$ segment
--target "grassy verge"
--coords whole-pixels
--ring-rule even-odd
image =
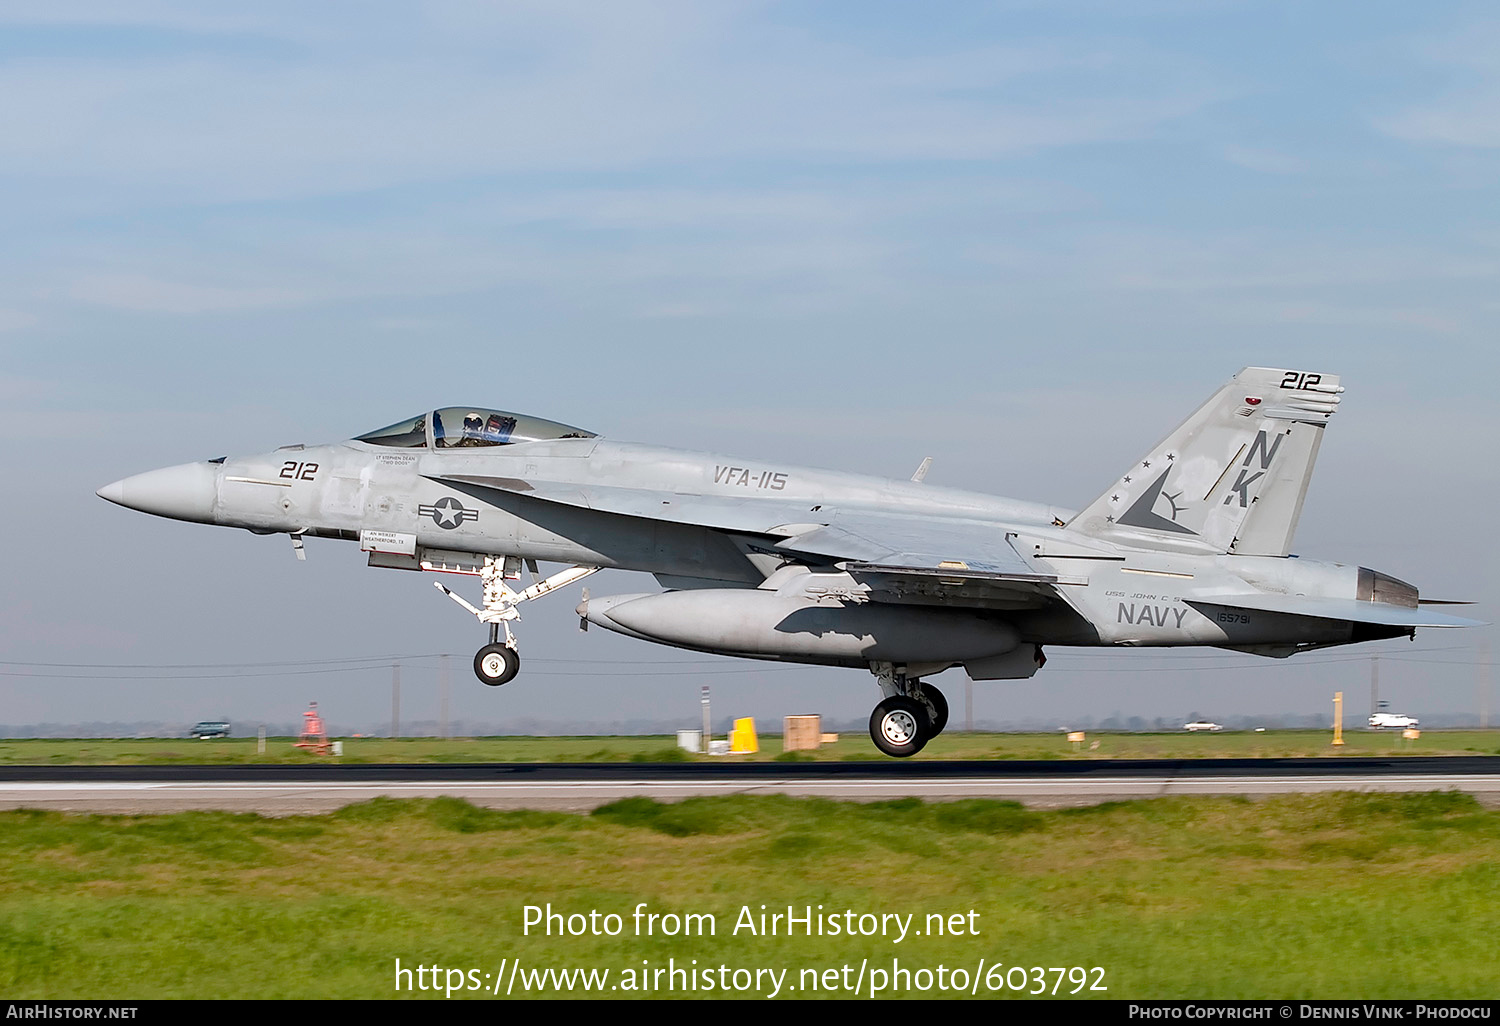
[[[652,761],[707,760],[678,750],[669,736],[614,736],[610,737],[498,737],[476,738],[345,738],[343,757],[319,756],[294,747],[292,738],[269,738],[263,755],[252,737],[205,741],[164,739],[33,739],[0,741],[0,765],[264,763],[376,763]],[[1200,733],[1091,733],[1082,745],[1069,744],[1060,734],[945,733],[933,741],[916,759],[1107,759],[1274,757],[1321,757],[1500,754],[1500,731],[1423,731],[1419,739],[1404,740],[1398,732],[1347,731],[1343,748],[1331,747],[1329,731],[1291,731]],[[799,761],[884,760],[865,732],[841,734],[838,742],[813,752],[783,753],[780,735],[761,735],[758,754],[725,757],[714,761],[762,761],[784,758]]]
[[[1232,799],[1172,798],[1039,813],[1005,801],[846,803],[778,797],[700,798],[666,806],[635,798],[583,815],[483,810],[452,799],[368,802],[326,816],[275,818],[217,813],[114,818],[25,811],[0,813],[0,992],[12,997],[392,997],[401,965],[475,971],[457,980],[489,987],[493,974],[544,969],[608,969],[616,986],[631,972],[673,966],[713,972],[784,970],[781,996],[808,997],[857,968],[926,970],[932,988],[940,965],[978,978],[977,965],[1104,968],[1102,997],[1486,998],[1494,995],[1493,940],[1500,922],[1500,814],[1451,794],[1294,796],[1255,803]],[[909,936],[769,936],[732,929],[746,911],[757,920],[764,911],[911,915]],[[525,934],[525,907],[551,905],[553,912],[621,916],[619,936]],[[645,912],[713,915],[712,936],[638,936],[631,913],[644,902]],[[929,914],[962,926],[957,935],[931,936]]]

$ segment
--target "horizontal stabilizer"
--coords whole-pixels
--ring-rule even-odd
[[[1225,607],[1395,627],[1411,627],[1456,628],[1484,626],[1482,622],[1417,608],[1349,599],[1255,593],[1184,599],[1188,605]]]

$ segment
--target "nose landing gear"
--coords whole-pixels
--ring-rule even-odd
[[[507,683],[519,673],[520,665],[517,643],[509,622],[520,618],[518,604],[541,596],[597,572],[598,567],[573,566],[544,580],[538,580],[535,562],[527,561],[534,583],[520,592],[514,591],[505,584],[507,562],[515,565],[514,577],[519,577],[519,559],[487,556],[478,569],[466,571],[481,576],[484,585],[483,608],[477,608],[440,582],[434,582],[435,587],[490,627],[490,643],[479,650],[474,661],[474,670],[477,678],[486,685],[499,686]],[[499,638],[503,627],[504,639]]]

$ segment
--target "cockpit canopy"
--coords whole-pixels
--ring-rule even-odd
[[[595,433],[547,420],[509,412],[471,407],[450,407],[440,409],[358,436],[356,440],[376,445],[403,448],[450,448],[495,446],[542,440],[598,437]]]

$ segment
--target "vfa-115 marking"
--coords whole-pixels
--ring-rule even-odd
[[[480,606],[436,585],[490,628],[490,641],[475,655],[476,676],[491,686],[511,681],[521,666],[512,626],[520,605],[608,567],[647,571],[666,591],[582,599],[580,623],[674,647],[750,658],[865,668],[874,673],[883,696],[871,716],[871,737],[888,755],[911,756],[944,728],[949,710],[941,693],[925,679],[959,665],[975,680],[1028,678],[1044,664],[1043,646],[1211,646],[1273,656],[1475,623],[1429,609],[1415,587],[1370,569],[1292,557],[1289,549],[1326,426],[1344,391],[1333,374],[1248,367],[1080,511],[924,485],[925,463],[905,482],[614,441],[557,422],[468,406],[438,409],[344,442],[173,466],[117,481],[98,492],[112,502],[160,516],[290,535],[300,559],[304,536],[357,540],[375,567],[475,575],[484,585]],[[566,563],[566,569],[541,579],[539,561]]]

